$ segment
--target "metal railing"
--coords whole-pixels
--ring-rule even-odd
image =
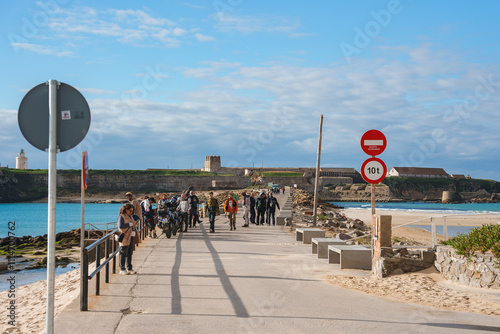
[[[109,265],[112,260],[112,273],[116,274],[116,257],[122,247],[117,247],[118,243],[114,238],[115,235],[118,229],[114,229],[100,239],[88,246],[84,248],[81,255],[83,259],[81,270],[82,272],[80,286],[80,311],[88,311],[88,287],[89,281],[95,277],[95,294],[100,296],[100,273],[102,269],[105,269],[105,283],[109,283]],[[95,270],[89,274],[89,253],[95,249]],[[142,241],[144,240],[147,232],[145,225],[141,222],[138,227],[138,234]],[[101,246],[104,242],[104,261],[101,263],[102,258],[101,253]]]
[[[116,224],[118,223],[116,222],[112,222],[108,223],[85,223],[85,239],[91,239],[91,233],[93,232],[97,234],[102,234],[101,237],[105,234],[117,228]],[[104,228],[100,227],[104,226]]]

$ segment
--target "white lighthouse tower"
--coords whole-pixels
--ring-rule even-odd
[[[23,149],[21,149],[17,157],[16,158],[16,169],[27,169],[27,162],[28,158],[26,157]]]

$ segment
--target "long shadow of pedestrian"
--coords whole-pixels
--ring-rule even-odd
[[[217,274],[225,291],[231,302],[235,311],[237,317],[249,318],[248,312],[241,299],[235,290],[225,270],[221,260],[218,253],[212,243],[203,225],[200,225],[200,228],[203,235],[203,238],[210,253],[213,259],[213,260]]]

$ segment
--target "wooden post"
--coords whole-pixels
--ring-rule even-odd
[[[320,116],[319,135],[318,142],[317,163],[316,168],[315,183],[314,198],[313,219],[313,226],[316,226],[317,218],[318,195],[319,178],[320,168],[321,144],[322,138],[322,133],[323,115]]]

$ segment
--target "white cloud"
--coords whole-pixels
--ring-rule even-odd
[[[59,57],[64,57],[73,56],[73,52],[69,51],[61,51],[56,48],[52,48],[54,47],[40,45],[28,43],[12,43],[11,45],[16,49],[20,50],[24,50],[44,55],[51,55]]]
[[[254,16],[239,16],[226,12],[224,13],[219,13],[214,16],[216,22],[214,26],[218,30],[226,32],[230,32],[234,31],[244,33],[267,32],[278,32],[297,35],[296,30],[300,28],[301,24],[297,18],[277,17],[270,17],[262,15],[258,17]]]
[[[196,33],[195,36],[198,41],[202,42],[206,42],[215,41],[215,38],[211,36],[204,35],[200,33]]]

